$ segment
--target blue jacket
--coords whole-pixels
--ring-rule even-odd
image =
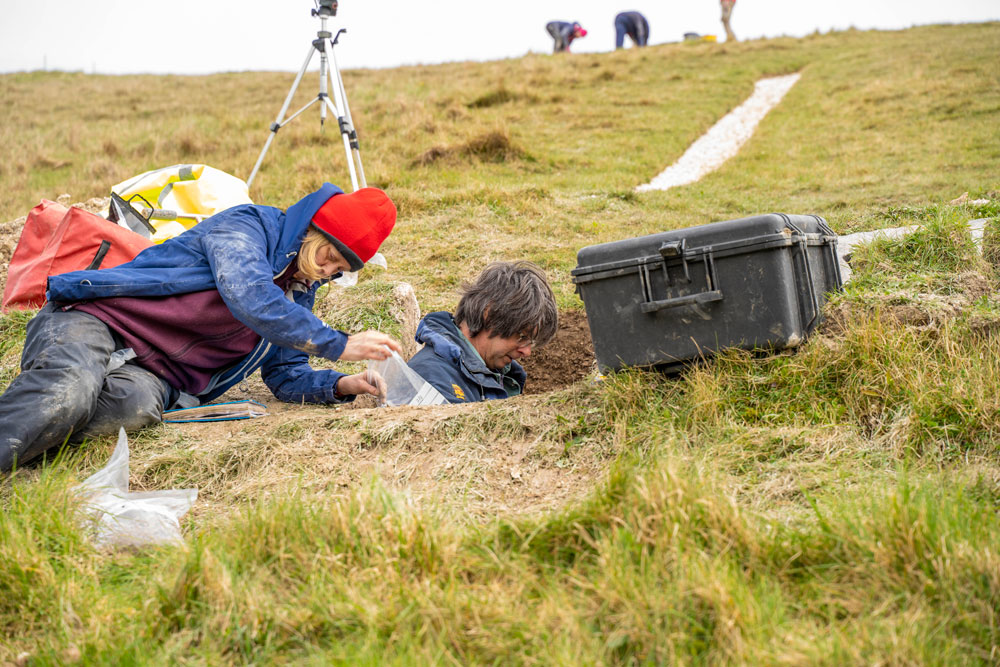
[[[300,200],[285,212],[271,206],[241,205],[224,210],[175,237],[146,249],[130,262],[107,269],[71,272],[48,278],[47,300],[62,303],[116,296],[166,296],[216,288],[235,317],[262,337],[256,348],[241,361],[217,372],[199,398],[202,403],[209,402],[260,368],[263,380],[278,399],[291,402],[327,403],[345,400],[335,398],[335,384],[343,374],[330,370],[313,370],[307,362],[310,355],[336,360],[342,353],[349,335],[331,328],[312,313],[316,290],[324,281],[314,283],[307,291],[294,292],[294,303],[272,282],[295,258],[314,213],[331,197],[344,191],[328,182],[318,191]]]
[[[546,24],[546,30],[554,40],[554,50],[560,52],[568,50],[570,45],[575,38],[575,26],[579,24],[562,21],[551,21]]]
[[[469,344],[448,311],[430,312],[419,324],[414,338],[425,346],[411,358],[408,365],[434,387],[451,403],[469,402],[508,398],[508,392],[504,385],[505,381],[518,393],[522,392],[526,381],[526,374],[521,365],[514,361],[501,372],[491,371],[479,356],[469,349]]]

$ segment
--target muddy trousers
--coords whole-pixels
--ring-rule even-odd
[[[117,433],[120,427],[133,430],[161,421],[164,406],[170,404],[173,389],[158,376],[132,363],[127,363],[109,371],[109,363],[114,352],[123,347],[120,339],[100,320],[84,312],[58,310],[48,304],[27,324],[27,334],[22,354],[20,375],[13,380],[0,398],[0,471],[8,471],[16,464],[21,465],[66,442],[78,443],[85,438]]]
[[[546,29],[554,41],[553,53],[568,51],[570,41],[568,37],[569,34],[562,27],[559,22],[550,22],[546,25]]]

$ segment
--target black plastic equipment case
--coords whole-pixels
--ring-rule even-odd
[[[658,367],[671,373],[727,347],[780,349],[798,346],[819,323],[826,295],[842,287],[836,247],[836,236],[822,217],[811,215],[766,214],[585,247],[577,253],[578,266],[570,273],[585,306],[599,368],[616,370],[626,366]]]

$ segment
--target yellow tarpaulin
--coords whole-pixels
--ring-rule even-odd
[[[253,203],[248,194],[248,187],[243,180],[207,165],[197,164],[180,164],[146,172],[113,186],[112,191],[127,201],[135,195],[139,195],[154,208],[155,213],[149,221],[157,231],[151,239],[158,243],[175,236],[192,227],[206,217],[236,205]],[[140,212],[147,205],[136,197],[129,202]],[[143,212],[145,218],[149,212]]]

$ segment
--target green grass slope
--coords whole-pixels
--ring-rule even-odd
[[[199,486],[199,502],[184,522],[187,546],[118,553],[95,550],[76,516],[72,485],[104,463],[113,440],[91,441],[50,466],[26,469],[0,483],[0,660],[62,663],[725,664],[995,664],[1000,658],[1000,298],[1000,192],[1000,24],[973,24],[720,44],[668,45],[604,54],[534,55],[512,60],[344,73],[369,182],[387,190],[400,207],[399,224],[384,248],[390,267],[324,303],[320,313],[335,326],[383,321],[385,294],[397,280],[413,283],[423,311],[453,306],[456,286],[492,259],[528,258],[548,269],[563,309],[581,309],[568,273],[584,245],[770,211],[821,214],[840,233],[913,224],[914,235],[857,249],[852,282],[829,303],[823,328],[795,352],[763,357],[734,352],[676,378],[635,371],[490,405],[394,411],[294,407],[257,423],[194,430],[162,425],[133,436],[132,486],[153,489]],[[116,182],[151,168],[196,161],[246,178],[290,83],[291,75],[246,73],[196,77],[100,77],[77,74],[29,73],[0,76],[0,221],[22,216],[41,198],[103,196]],[[737,156],[700,182],[665,192],[634,193],[750,93],[757,78],[793,72],[803,76]],[[340,137],[307,114],[280,132],[250,193],[256,201],[285,207],[324,181],[347,181]],[[14,378],[27,314],[0,316],[0,387]],[[988,218],[980,253],[966,231],[969,219]],[[301,105],[314,93],[307,79],[300,88]]]

